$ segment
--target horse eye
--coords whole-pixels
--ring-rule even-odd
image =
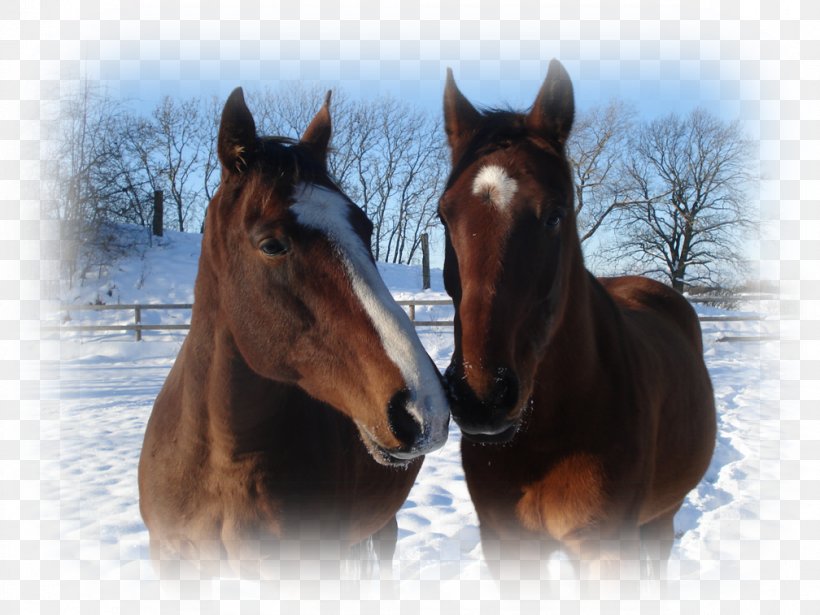
[[[548,228],[553,228],[558,226],[563,217],[564,216],[560,213],[557,212],[552,214],[546,219],[545,224]]]
[[[269,238],[264,240],[260,243],[259,248],[262,252],[264,254],[271,257],[280,256],[285,254],[291,249],[288,241],[282,238]]]

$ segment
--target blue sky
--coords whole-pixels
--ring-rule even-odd
[[[445,70],[451,66],[463,91],[478,102],[494,106],[504,102],[516,107],[529,105],[553,57],[563,61],[574,81],[580,109],[616,96],[639,104],[647,115],[687,110],[702,103],[732,118],[757,115],[759,71],[757,38],[771,34],[754,20],[727,19],[724,15],[737,11],[710,5],[664,3],[660,6],[626,0],[607,9],[590,2],[498,3],[490,1],[381,3],[370,0],[338,4],[320,0],[305,0],[299,3],[251,8],[252,4],[163,6],[157,14],[151,3],[124,19],[80,25],[82,61],[71,67],[74,76],[85,76],[112,84],[127,98],[149,101],[165,95],[226,95],[239,84],[249,88],[293,81],[343,87],[349,94],[364,98],[389,93],[432,109],[439,109]]]
[[[475,105],[526,108],[532,103],[552,58],[561,60],[572,77],[579,111],[618,98],[634,106],[642,120],[673,113],[684,114],[701,105],[728,121],[741,119],[749,138],[758,139],[760,122],[760,80],[750,61],[742,59],[744,40],[732,21],[685,20],[684,9],[667,20],[625,19],[636,8],[621,7],[620,19],[583,19],[584,8],[576,14],[562,4],[555,20],[538,19],[504,19],[508,7],[495,8],[498,19],[480,19],[492,10],[463,2],[457,10],[421,5],[410,20],[399,10],[377,5],[377,19],[366,19],[373,7],[359,6],[349,20],[329,18],[326,5],[303,4],[292,16],[281,6],[279,19],[204,19],[201,12],[197,21],[118,21],[110,36],[88,46],[83,60],[72,66],[69,77],[99,81],[112,93],[147,111],[163,96],[182,97],[202,96],[224,98],[239,84],[246,89],[287,87],[290,82],[342,90],[351,97],[364,99],[392,95],[430,112],[440,113],[446,67],[452,67],[459,87]],[[524,9],[516,7],[512,16],[524,17]],[[440,254],[434,254],[434,264],[440,264]],[[647,15],[641,8],[634,17]]]
[[[331,60],[246,59],[240,58],[219,60],[193,59],[185,61],[144,58],[137,62],[113,60],[83,63],[83,74],[95,81],[99,80],[124,98],[151,105],[165,95],[184,97],[215,95],[224,99],[237,84],[249,89],[282,86],[295,82],[345,90],[351,96],[364,99],[390,94],[436,112],[440,109],[446,67],[452,67],[460,89],[475,103],[490,106],[508,105],[514,108],[523,108],[530,105],[545,75],[549,60],[554,57],[562,61],[573,79],[578,109],[584,109],[617,97],[632,102],[642,116],[653,117],[671,112],[685,113],[697,106],[705,106],[727,119],[756,119],[756,93],[733,70],[717,61],[689,62],[671,59],[607,61],[568,59],[555,52],[542,58],[517,61],[447,59],[419,60]],[[348,62],[357,65],[358,71],[344,69]]]

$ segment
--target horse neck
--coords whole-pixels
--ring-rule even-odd
[[[297,388],[265,378],[253,371],[244,360],[229,328],[218,315],[218,296],[212,292],[215,279],[210,268],[201,261],[195,291],[196,296],[189,334],[181,351],[183,420],[208,443],[212,453],[222,453],[230,457],[261,449],[263,434],[270,432],[263,427],[275,419],[276,409],[288,405]]]
[[[613,320],[612,307],[599,283],[584,267],[582,258],[578,258],[569,272],[561,293],[563,300],[557,312],[550,338],[536,370],[532,408],[522,442],[529,442],[537,452],[553,446],[560,449],[586,440],[590,424],[601,424],[601,411],[616,395],[620,395],[622,371],[621,340],[619,336],[620,318],[617,314]],[[563,434],[560,441],[554,440],[557,433]]]
[[[572,245],[568,255],[568,264],[564,271],[559,303],[556,313],[551,337],[539,367],[539,382],[564,383],[574,382],[578,391],[587,390],[598,377],[603,360],[602,351],[602,342],[610,337],[611,319],[605,316],[610,309],[600,291],[600,286],[592,275],[585,268],[581,249],[579,245]]]
[[[224,329],[204,326],[202,319],[192,318],[191,329],[183,349],[182,358],[184,367],[183,404],[183,420],[190,424],[197,424],[194,430],[207,440],[212,451],[232,456],[253,450],[267,414],[243,412],[244,409],[258,407],[261,399],[271,407],[275,407],[277,400],[281,395],[274,383],[258,376],[242,360],[229,332]]]

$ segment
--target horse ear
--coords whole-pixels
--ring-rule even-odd
[[[225,171],[229,173],[242,173],[246,168],[255,152],[256,144],[256,130],[254,120],[245,102],[242,88],[238,87],[229,96],[222,113],[218,137],[217,153]]]
[[[444,125],[448,140],[455,160],[457,150],[463,142],[475,129],[480,117],[479,113],[460,91],[456,85],[452,70],[448,67],[444,95]]]
[[[560,62],[553,59],[550,63],[547,75],[534,104],[527,118],[527,122],[531,129],[539,133],[546,138],[557,141],[561,145],[565,144],[569,136],[574,117],[574,99],[572,83],[567,72]]]
[[[328,147],[332,131],[332,126],[330,112],[330,104],[332,91],[328,91],[323,105],[308,126],[300,140],[300,143],[308,147],[321,162],[326,166],[327,160]]]

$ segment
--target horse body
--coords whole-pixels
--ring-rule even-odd
[[[692,408],[711,408],[712,392],[702,361],[698,364],[699,340],[684,333],[699,324],[693,312],[686,323],[648,306],[634,293],[626,300],[609,295],[605,286],[590,278],[590,295],[600,303],[582,330],[591,334],[580,338],[569,323],[557,330],[537,369],[529,409],[518,432],[508,444],[491,445],[469,436],[461,441],[465,475],[485,533],[503,539],[517,538],[523,529],[564,543],[593,530],[605,538],[616,538],[626,525],[636,528],[678,511],[683,495],[695,487],[708,466],[713,447],[715,423],[709,412],[691,412]],[[628,283],[643,287],[639,295],[654,291],[664,296],[669,288],[643,279],[614,278],[603,282],[627,293]],[[692,308],[678,295],[681,311]]]
[[[478,113],[460,93],[449,75],[445,98],[445,124],[453,153],[453,171],[439,209],[446,228],[445,285],[456,306],[456,338],[453,358],[446,374],[453,416],[462,430],[462,458],[467,484],[479,517],[484,553],[496,574],[500,560],[516,555],[501,547],[519,541],[540,543],[542,555],[562,547],[578,562],[592,562],[599,571],[619,559],[637,559],[639,539],[654,565],[663,565],[675,539],[671,519],[708,467],[714,444],[716,426],[713,393],[703,359],[700,327],[694,310],[678,292],[651,280],[635,276],[597,279],[585,270],[573,214],[571,180],[563,147],[573,119],[572,88],[564,69],[554,62],[530,114],[501,111]]]
[[[231,94],[223,113],[219,137],[222,183],[208,209],[190,331],[156,402],[147,426],[139,469],[140,507],[155,555],[168,552],[192,559],[223,557],[239,561],[245,546],[279,548],[283,539],[335,540],[343,557],[347,549],[375,534],[386,539],[379,555],[390,559],[398,536],[395,515],[411,489],[425,453],[442,446],[447,434],[448,408],[436,368],[423,349],[410,322],[382,283],[369,252],[370,223],[327,177],[325,158],[331,128],[327,101],[299,142],[258,137],[240,89]]]
[[[155,547],[193,559],[216,555],[237,561],[246,540],[323,537],[349,547],[366,539],[387,524],[406,499],[421,465],[420,457],[399,468],[377,464],[362,443],[353,422],[333,408],[308,396],[300,387],[264,380],[246,367],[229,336],[223,333],[199,338],[206,340],[202,345],[189,336],[155,404],[146,434],[140,468],[141,511]]]

